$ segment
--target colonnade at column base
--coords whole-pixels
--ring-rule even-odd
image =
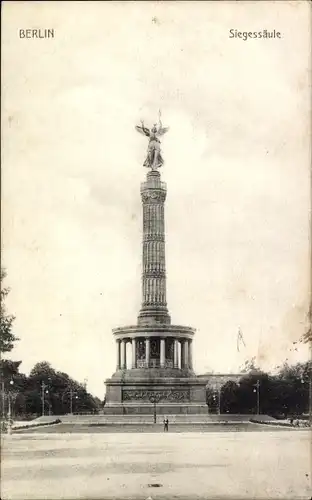
[[[206,381],[197,378],[193,370],[192,351],[192,342],[195,331],[192,327],[152,322],[152,324],[141,324],[117,328],[112,331],[116,341],[117,353],[116,371],[111,378],[105,381],[106,389],[106,402],[105,411],[111,414],[142,413],[150,414],[155,412],[155,405],[162,414],[201,413],[206,407]]]
[[[193,328],[186,326],[165,324],[161,323],[157,324],[154,323],[150,324],[143,324],[120,327],[113,330],[113,334],[116,340],[116,351],[117,357],[116,370],[137,369],[164,368],[169,369],[179,369],[193,371],[192,350],[192,341],[195,332]],[[146,375],[149,379],[151,377],[146,371]],[[126,348],[131,347],[131,352]]]

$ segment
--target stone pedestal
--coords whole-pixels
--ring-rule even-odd
[[[164,369],[151,369],[147,378],[145,372],[139,369],[134,372],[131,370],[127,370],[117,375],[106,381],[107,390],[106,395],[107,402],[105,406],[105,414],[151,414],[155,412],[158,414],[192,414],[207,413],[207,407],[205,403],[206,395],[206,383],[187,373],[174,373],[174,368],[169,373]]]

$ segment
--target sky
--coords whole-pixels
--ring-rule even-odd
[[[144,162],[147,142],[134,128],[143,119],[148,127],[156,121],[161,108],[163,125],[171,128],[161,141],[165,164],[160,173],[167,185],[166,233],[167,297],[172,323],[195,327],[194,362],[196,372],[237,372],[244,360],[255,356],[259,367],[270,370],[284,362],[307,360],[308,348],[294,344],[306,329],[310,290],[310,59],[309,55],[311,30],[308,2],[4,2],[2,16],[2,264],[7,270],[6,285],[12,289],[6,301],[8,311],[16,316],[14,330],[20,339],[9,358],[22,361],[21,371],[27,374],[35,363],[44,360],[81,382],[88,380],[88,390],[103,398],[105,380],[115,371],[116,357],[112,328],[136,323],[141,301],[141,255],[142,213],[139,183],[145,180]],[[281,39],[242,39],[229,37],[229,29],[252,32],[267,29],[281,32]],[[17,30],[28,28],[55,29],[54,39],[22,39]],[[241,329],[246,346],[237,352],[237,328]]]

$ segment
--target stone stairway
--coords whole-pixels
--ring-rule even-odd
[[[48,423],[59,418],[62,423],[86,425],[122,425],[135,424],[154,425],[154,420],[153,415],[85,415],[66,414],[68,415],[51,416],[39,417],[35,422]],[[221,415],[208,414],[206,415],[200,414],[196,415],[190,414],[178,414],[176,415],[168,415],[169,423],[172,424],[207,424],[230,423],[241,423],[248,422],[256,415],[231,415],[227,414]],[[164,416],[162,415],[156,415],[156,424],[162,424]],[[262,420],[268,419],[272,420],[272,417],[261,415]]]

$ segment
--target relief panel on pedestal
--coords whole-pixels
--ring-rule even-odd
[[[127,390],[123,390],[122,395],[123,401],[127,401],[162,402],[190,402],[190,389],[177,389],[173,390],[169,389],[159,390],[141,390],[129,389]]]

